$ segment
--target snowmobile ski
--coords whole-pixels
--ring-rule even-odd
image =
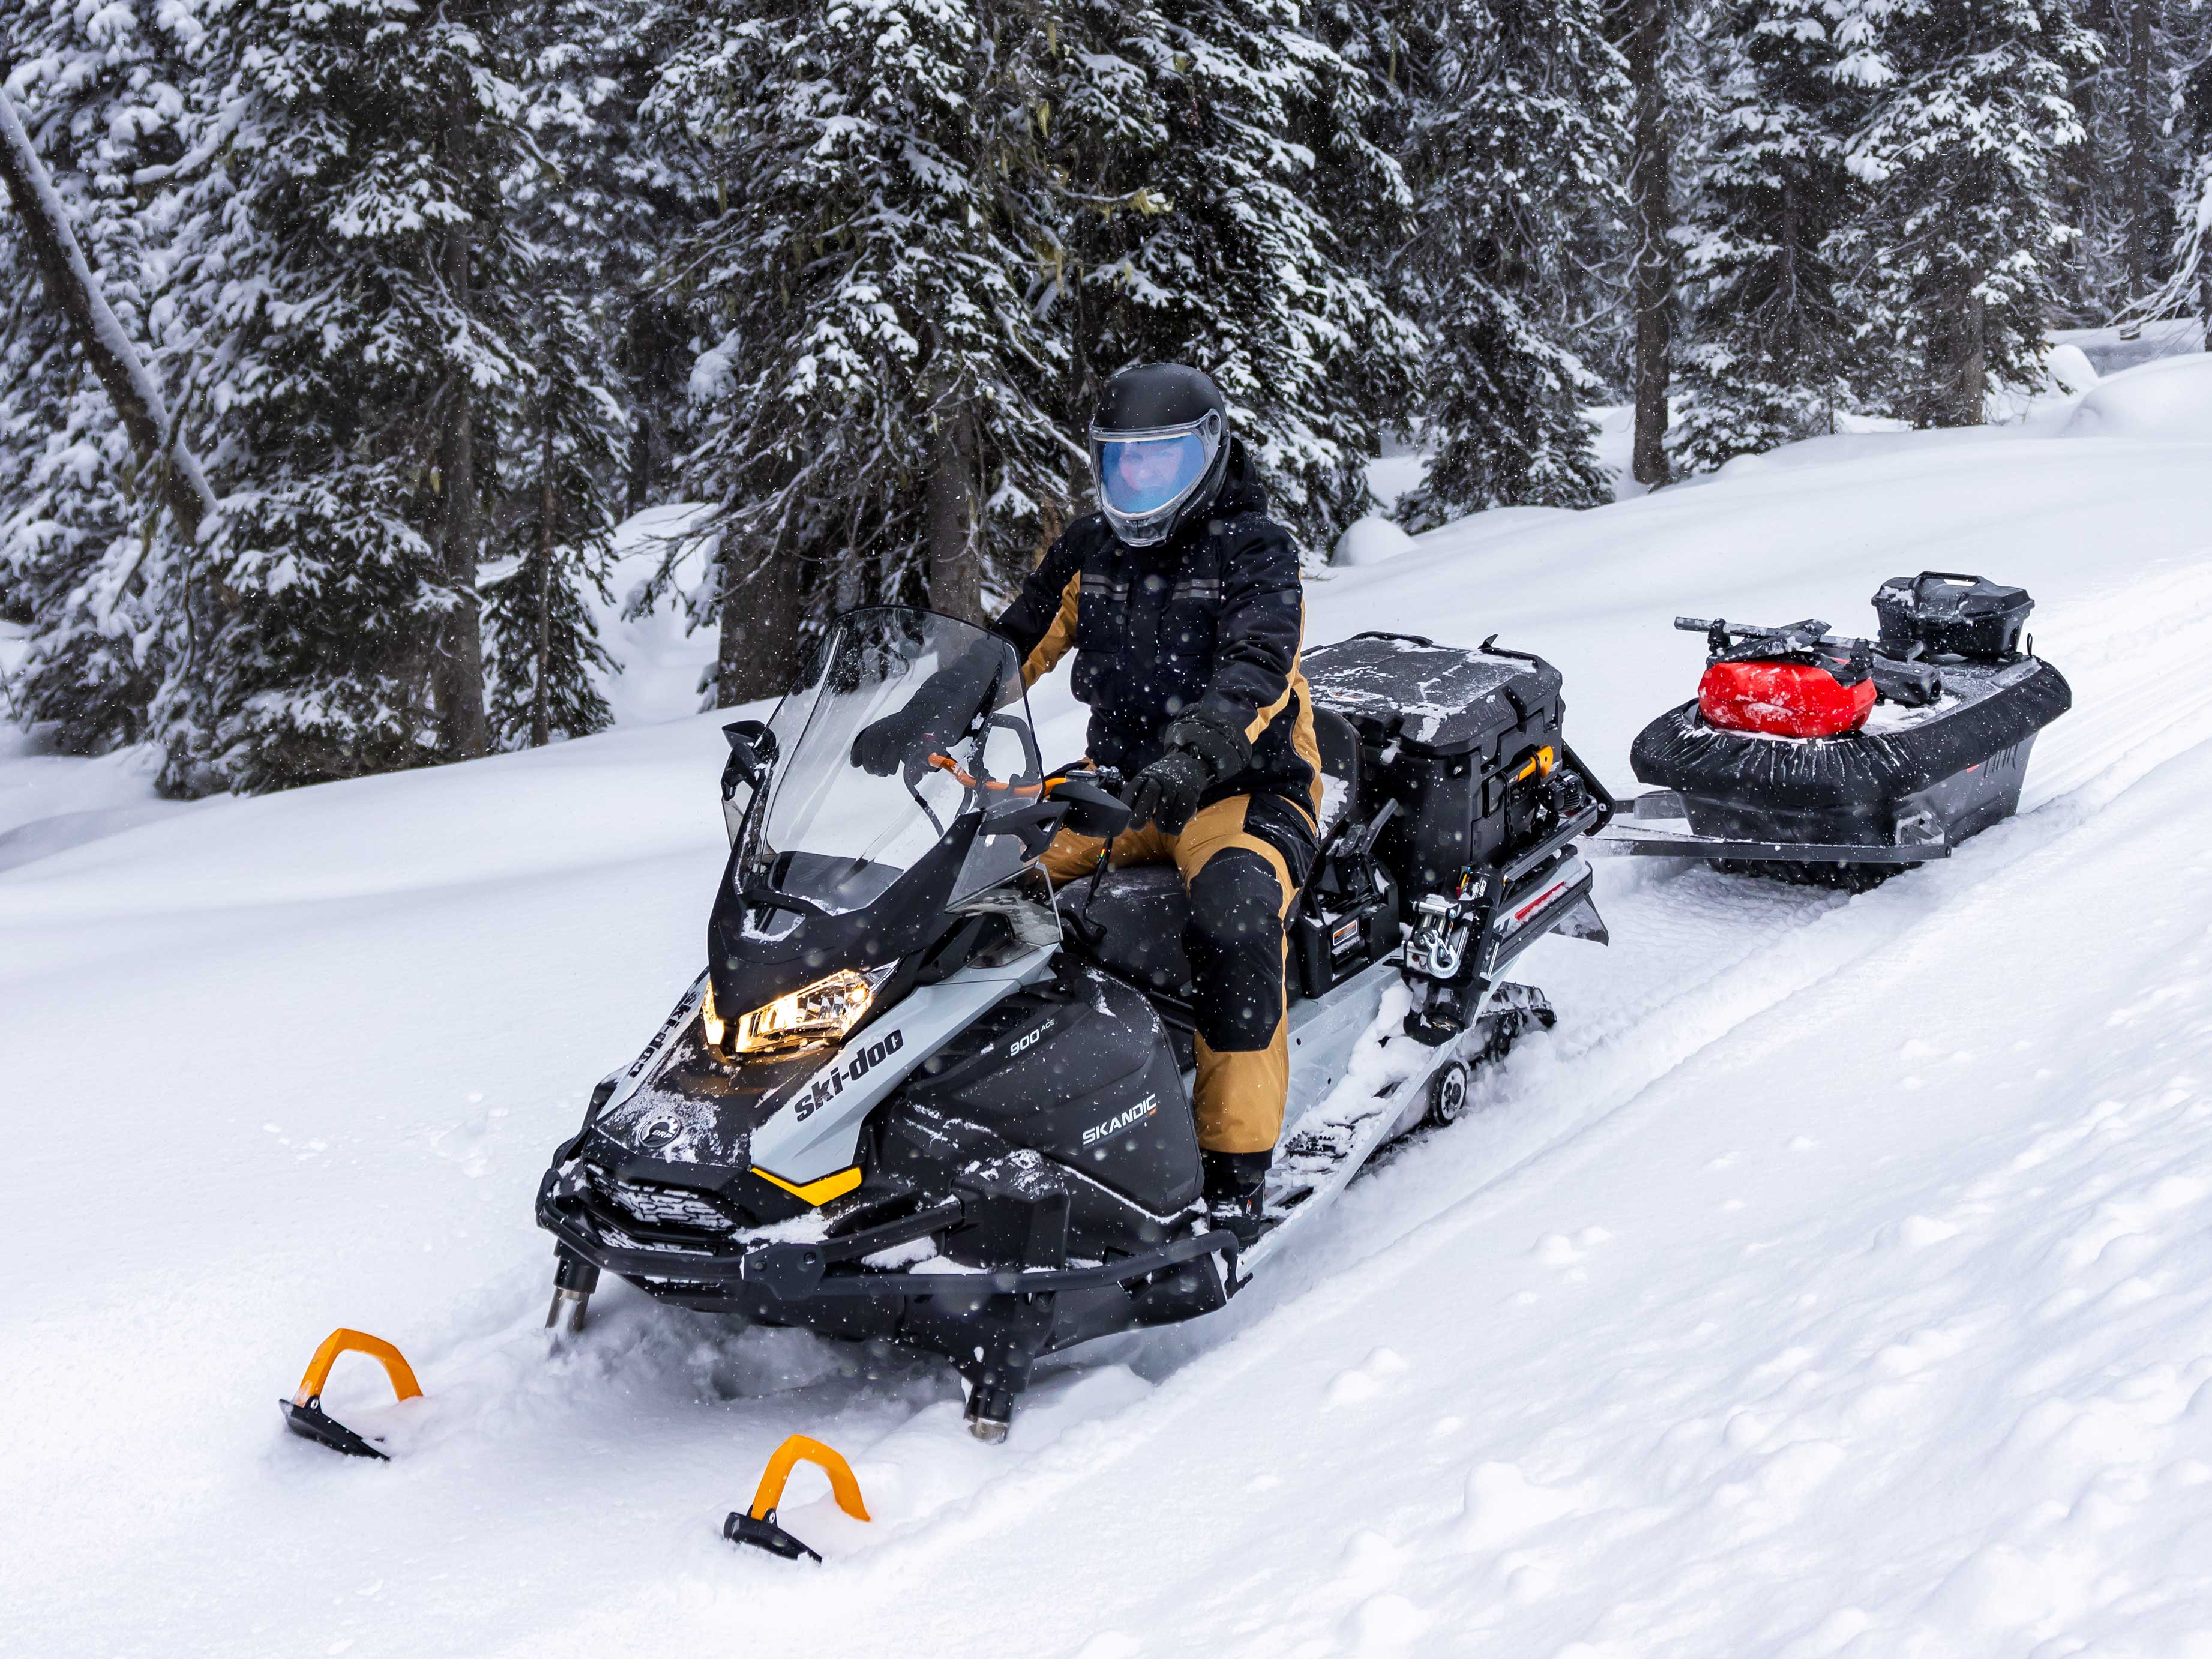
[[[819,1564],[822,1555],[781,1526],[777,1511],[790,1474],[799,1462],[811,1462],[823,1468],[830,1480],[834,1500],[844,1513],[864,1522],[871,1519],[850,1465],[842,1455],[822,1442],[805,1436],[794,1435],[787,1438],[771,1455],[749,1509],[730,1512],[725,1520],[724,1537],[731,1541],[757,1548],[787,1560],[807,1557]]]
[[[341,1328],[326,1338],[312,1358],[295,1396],[278,1401],[285,1423],[290,1431],[345,1455],[389,1462],[389,1455],[369,1439],[331,1418],[322,1409],[321,1395],[336,1360],[345,1352],[361,1352],[378,1360],[386,1371],[398,1401],[422,1396],[422,1392],[410,1366],[395,1346],[369,1334]]]

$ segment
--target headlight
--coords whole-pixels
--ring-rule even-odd
[[[702,1010],[702,1022],[708,1042],[720,1049],[728,1037],[728,1051],[738,1054],[761,1054],[838,1041],[866,1014],[872,1001],[873,988],[869,979],[850,969],[842,970],[729,1021],[720,1017],[714,1006],[711,984]]]

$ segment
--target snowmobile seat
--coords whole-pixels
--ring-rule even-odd
[[[1091,939],[1091,952],[1102,964],[1155,994],[1186,995],[1191,984],[1191,971],[1182,938],[1190,918],[1190,902],[1180,872],[1173,864],[1150,864],[1109,870],[1095,884],[1086,876],[1061,888],[1062,907],[1088,926],[1082,929]]]
[[[1189,897],[1179,872],[1173,865],[1163,863],[1111,869],[1094,884],[1086,875],[1060,888],[1062,909],[1076,919],[1093,958],[1154,996],[1188,1000],[1192,990],[1192,973],[1183,939],[1191,915]],[[1322,847],[1357,813],[1360,800],[1361,760],[1358,732],[1343,715],[1319,708],[1314,709],[1316,732],[1322,763],[1322,805],[1318,841]],[[1298,994],[1296,974],[1291,975],[1291,996]]]

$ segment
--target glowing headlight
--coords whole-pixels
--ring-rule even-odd
[[[711,986],[702,1013],[706,1036],[715,1047],[722,1048],[727,1036],[729,1051],[740,1054],[763,1053],[840,1040],[866,1012],[872,1001],[872,987],[866,977],[846,969],[731,1020],[720,1018],[714,1006]]]

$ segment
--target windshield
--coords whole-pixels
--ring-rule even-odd
[[[1034,800],[1042,776],[1017,659],[1007,641],[969,624],[917,610],[877,608],[848,612],[835,623],[814,682],[785,698],[770,723],[776,752],[756,860],[756,882],[837,914],[867,907],[943,840],[961,812],[981,807],[986,819]],[[1024,862],[1019,842],[1009,835],[978,837],[947,902],[954,902],[1012,876]]]

